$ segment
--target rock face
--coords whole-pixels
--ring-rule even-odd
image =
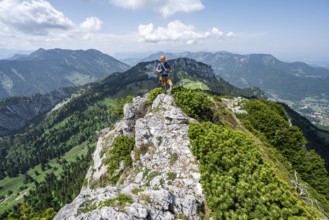
[[[70,219],[201,219],[198,214],[204,211],[204,197],[199,181],[198,162],[192,154],[188,137],[188,123],[194,120],[184,115],[182,111],[174,105],[172,97],[162,94],[156,98],[151,107],[146,104],[147,96],[134,98],[132,104],[126,104],[124,108],[124,117],[112,130],[108,129],[102,130],[93,157],[93,164],[90,168],[86,177],[87,184],[73,201],[62,208],[53,219],[59,220]],[[112,146],[114,139],[121,134],[135,138],[135,148],[131,153],[132,167],[122,174],[116,185],[112,185],[103,181],[107,174],[107,165],[104,164],[105,154]],[[120,204],[121,198],[125,198],[124,202]]]

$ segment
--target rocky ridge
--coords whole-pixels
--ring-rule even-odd
[[[111,129],[107,128],[101,131],[93,157],[93,162],[86,176],[87,183],[73,202],[63,207],[57,214],[54,219],[62,220],[83,219],[201,219],[200,214],[204,212],[204,196],[199,182],[200,176],[198,169],[198,162],[192,154],[188,135],[188,123],[195,120],[188,117],[175,105],[172,97],[162,94],[153,101],[152,107],[147,105],[147,95],[133,98],[133,102],[124,106],[124,118]],[[135,148],[131,151],[132,167],[125,170],[115,186],[108,183],[107,166],[105,162],[106,154],[112,147],[113,141],[120,135],[133,137],[135,141]],[[121,161],[119,170],[125,169],[124,161]],[[123,204],[119,202],[123,197],[125,199]]]

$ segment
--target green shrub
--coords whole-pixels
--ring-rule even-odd
[[[183,87],[179,86],[174,89],[174,97],[176,102],[187,115],[198,120],[212,120],[212,116],[213,114],[211,108],[213,105],[213,103],[208,96],[208,95],[200,91],[198,91],[187,89]]]
[[[319,194],[314,194],[315,198],[320,201],[322,208],[328,212],[329,212],[329,179],[328,174],[325,168],[325,164],[323,160],[316,152],[305,149],[307,142],[303,134],[298,127],[289,125],[288,118],[282,106],[272,102],[261,100],[249,100],[244,107],[248,114],[239,116],[242,122],[246,128],[261,139],[277,149],[285,157],[280,159],[283,164],[288,160],[291,165],[291,171],[296,170],[302,179],[311,185],[318,193],[324,196],[316,196]]]
[[[105,159],[104,163],[109,165],[108,166],[108,172],[110,176],[111,180],[111,181],[114,185],[118,180],[120,176],[119,176],[122,172],[116,175],[114,175],[117,170],[119,169],[121,160],[122,161],[124,161],[125,168],[130,167],[132,163],[132,160],[130,154],[133,149],[135,145],[134,139],[130,137],[126,136],[120,136],[116,137],[109,152],[109,157]]]
[[[263,156],[257,147],[244,133],[232,129],[228,127],[216,125],[207,121],[206,123],[191,123],[188,135],[191,140],[192,152],[200,162],[201,183],[205,192],[207,203],[212,212],[213,219],[298,219],[312,219],[319,215],[319,213],[310,208],[300,199],[292,186],[282,181],[276,176],[274,171],[268,163],[263,160]]]
[[[152,89],[149,93],[148,97],[147,102],[148,105],[152,105],[152,104],[154,100],[158,95],[162,93],[162,88],[156,88]]]
[[[282,112],[278,110],[279,107],[274,108],[275,104],[261,100],[251,100],[247,102],[244,108],[248,113],[248,114],[237,115],[243,120],[247,120],[251,123],[252,127],[265,135],[269,139],[273,137],[277,131],[285,128],[289,127],[289,123],[286,118],[282,116]]]

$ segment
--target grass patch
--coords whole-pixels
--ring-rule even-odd
[[[94,199],[92,200],[88,200],[83,202],[79,207],[78,212],[77,210],[78,214],[78,215],[82,213],[87,213],[93,210],[97,209],[97,205],[94,203]]]
[[[146,178],[146,182],[145,185],[148,186],[149,186],[151,181],[157,176],[160,176],[161,174],[161,173],[157,171],[153,171],[149,173]]]
[[[193,90],[197,89],[204,90],[210,90],[210,88],[204,83],[200,81],[195,81],[188,79],[183,79],[176,85],[181,85],[188,89],[192,89]]]
[[[167,179],[173,181],[176,179],[177,175],[176,173],[172,172],[168,172],[167,175]]]
[[[100,204],[99,208],[103,207],[104,206],[109,206],[122,208],[127,204],[131,204],[133,203],[133,199],[127,195],[123,194],[119,194],[116,198],[113,198],[105,201]]]
[[[136,195],[140,192],[143,192],[145,190],[141,188],[134,188],[131,192]]]
[[[75,161],[77,156],[82,156],[87,154],[88,150],[87,142],[85,142],[81,144],[74,147],[63,156],[63,160],[64,159],[69,162]]]
[[[170,161],[169,162],[171,166],[175,164],[174,163],[177,161],[178,157],[178,154],[176,153],[171,153],[170,151]]]
[[[115,184],[117,183],[121,174],[124,170],[126,168],[131,166],[132,162],[132,160],[130,154],[131,152],[134,148],[135,144],[134,139],[126,136],[120,136],[116,137],[109,152],[109,157],[107,157],[104,161],[104,163],[108,165],[108,169],[107,170],[110,176],[110,183]],[[118,170],[122,161],[124,162],[124,169],[118,172]]]

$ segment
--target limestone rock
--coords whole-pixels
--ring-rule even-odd
[[[86,176],[88,183],[72,203],[65,206],[55,216],[54,220],[73,219],[176,219],[183,216],[188,219],[200,219],[198,213],[204,209],[204,197],[200,183],[200,174],[198,170],[198,163],[192,154],[188,134],[189,122],[196,120],[187,117],[175,104],[172,97],[160,93],[151,106],[146,106],[147,96],[135,97],[131,103],[124,106],[124,117],[112,130],[106,129],[101,131],[93,157],[93,163]],[[133,162],[131,168],[125,169],[116,185],[111,185],[108,180],[107,167],[104,161],[106,154],[112,146],[114,139],[120,135],[126,135],[135,138],[135,148],[130,155]],[[127,200],[120,204],[119,198]]]
[[[242,101],[246,100],[248,100],[241,97],[235,97],[237,98],[229,99],[222,98],[222,100],[232,112],[240,114],[248,114],[248,112],[242,109],[241,110],[241,105],[240,105]]]

